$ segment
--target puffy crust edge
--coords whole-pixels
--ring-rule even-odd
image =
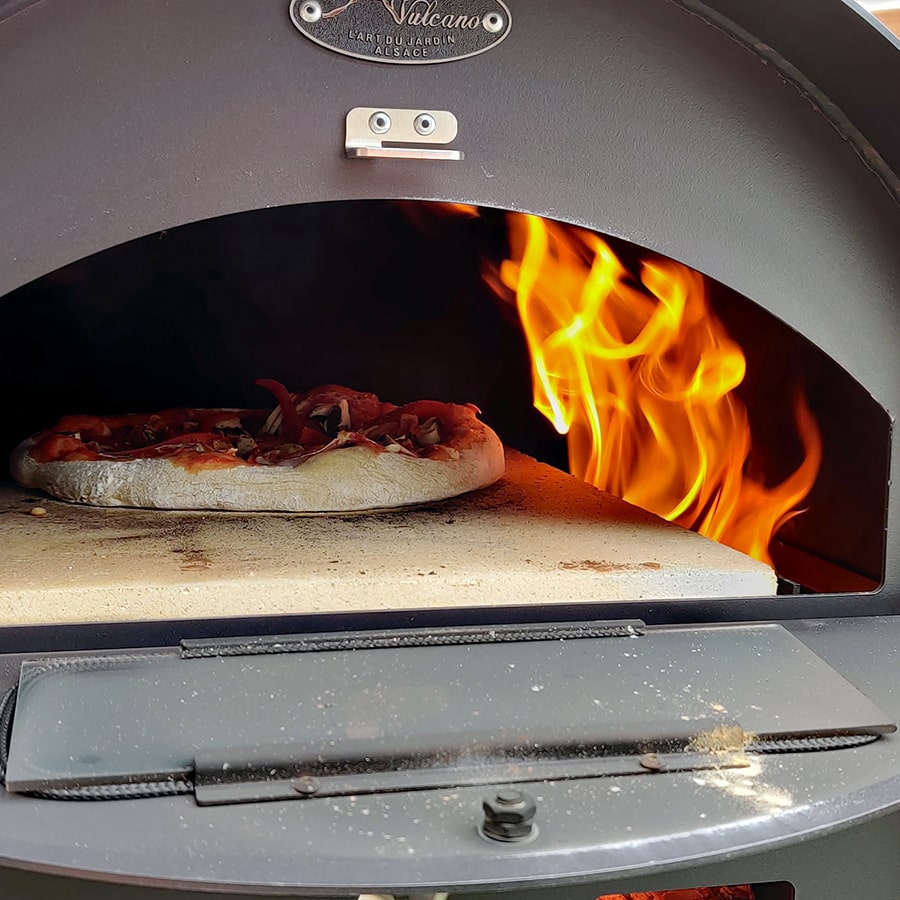
[[[196,509],[325,513],[397,507],[436,501],[491,485],[505,473],[504,449],[496,433],[479,421],[457,460],[442,461],[377,451],[363,446],[340,448],[312,457],[296,467],[242,466],[190,470],[167,459],[140,459],[128,461],[61,461],[38,463],[29,453],[36,441],[29,437],[14,450],[11,459],[12,476],[25,488],[38,488],[59,499],[99,506],[116,506],[170,509]]]

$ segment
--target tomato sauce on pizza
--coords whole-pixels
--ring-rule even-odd
[[[37,435],[30,453],[35,462],[164,459],[193,470],[210,467],[247,466],[297,466],[318,454],[352,446],[365,446],[377,452],[389,452],[430,459],[452,460],[464,444],[478,407],[423,400],[399,406],[379,400],[378,396],[334,385],[323,386],[303,394],[290,393],[280,382],[260,378],[256,383],[270,391],[279,403],[275,409],[210,409],[176,408],[155,413],[112,416],[73,415],[62,418],[51,428]]]

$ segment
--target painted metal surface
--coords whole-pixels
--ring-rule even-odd
[[[897,48],[840,0],[820,4],[813,18],[801,1],[697,4],[573,0],[548,18],[544,2],[515,4],[515,28],[496,50],[447,66],[384,66],[340,56],[299,39],[281,0],[256,3],[160,0],[149,19],[138,1],[18,2],[0,6],[0,294],[89,253],[174,225],[247,209],[321,200],[375,197],[452,200],[528,210],[610,232],[689,264],[756,300],[830,354],[894,416],[900,408],[899,212],[889,170],[900,165],[896,98],[884,93],[900,76]],[[540,791],[543,847],[493,848],[474,833],[482,791],[476,788],[360,806],[350,799],[198,811],[186,797],[103,805],[64,804],[0,795],[1,854],[6,865],[144,884],[329,893],[350,888],[578,884],[588,898],[598,882],[659,886],[789,877],[813,892],[872,881],[885,893],[900,886],[896,855],[900,765],[895,737],[866,746],[830,754],[780,757],[748,784],[724,778],[696,783],[697,773],[623,779],[618,790],[551,785]],[[844,611],[897,611],[900,583],[900,504],[895,493],[889,511],[887,585],[879,595],[859,598],[812,598],[679,607],[680,620],[806,616],[793,632],[890,714],[899,710],[900,618],[817,621]],[[345,160],[341,138],[342,119],[352,107],[389,100],[395,107],[452,109],[466,135],[467,160],[451,166],[385,161],[370,167]],[[92,626],[53,634],[11,630],[1,635],[5,648],[125,646],[129,640],[175,644],[182,637],[284,628],[284,622],[200,622],[191,630],[163,622],[120,631]],[[748,43],[719,19],[710,27],[710,5],[738,20],[757,41]],[[619,612],[653,620],[671,615],[656,604],[636,604]],[[15,897],[30,877],[4,870],[0,882]],[[7,686],[22,658],[0,657]],[[353,619],[357,628],[395,624],[381,616]],[[859,65],[836,66],[833,59],[853,57]],[[540,122],[523,141],[523,123]],[[461,612],[471,624],[492,619]],[[486,689],[472,672],[471,690]],[[895,452],[891,480],[900,480]],[[160,839],[148,853],[147,834]]]
[[[441,644],[439,633],[425,646],[369,648],[366,635],[359,646],[337,651],[283,652],[273,643],[266,654],[182,658],[176,654],[43,660],[23,664],[6,775],[7,790],[22,792],[161,782],[193,776],[196,785],[221,785],[290,779],[304,773],[320,780],[356,775],[348,794],[380,794],[365,778],[396,770],[430,772],[436,787],[488,782],[478,768],[507,766],[515,780],[528,780],[527,766],[558,765],[545,779],[567,781],[564,762],[596,760],[596,771],[580,766],[573,779],[606,773],[602,759],[632,759],[625,772],[642,773],[637,758],[643,753],[698,752],[829,748],[832,737],[874,736],[896,732],[896,724],[779,625],[755,625],[653,630],[621,637],[583,638],[561,626],[552,640],[491,644]],[[477,699],[464,672],[471,667],[492,689]],[[296,797],[288,783],[276,796]]]
[[[801,877],[815,885],[822,872],[802,847],[825,839],[823,846],[854,848],[865,834],[897,835],[900,794],[900,741],[891,735],[868,745],[848,750],[763,757],[751,775],[743,771],[668,773],[533,785],[529,790],[539,806],[540,837],[530,845],[491,845],[477,834],[484,786],[371,797],[349,797],[198,808],[191,796],[98,803],[71,803],[0,794],[1,865],[59,873],[75,869],[101,879],[132,883],[246,891],[279,889],[296,893],[347,894],[374,887],[396,893],[442,887],[473,891],[480,887],[520,888],[569,884],[621,883],[625,877],[657,885],[727,871],[749,881]],[[858,619],[788,624],[793,634],[892,717],[900,716],[900,623],[896,618]],[[868,855],[868,877],[881,886],[897,883],[897,853]],[[475,660],[462,674],[474,700],[490,688]],[[16,676],[19,658],[0,657],[0,688]],[[845,848],[843,866],[854,872],[854,853]],[[147,835],[153,835],[153,853],[147,853]],[[882,826],[864,824],[884,816]]]

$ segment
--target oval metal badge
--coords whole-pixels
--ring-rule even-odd
[[[510,32],[511,14],[502,0],[291,0],[289,9],[292,22],[309,39],[341,54],[377,62],[403,64],[433,64],[463,59],[487,51],[501,42]]]

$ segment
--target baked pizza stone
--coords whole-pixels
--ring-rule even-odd
[[[51,500],[18,487],[0,488],[0,625],[127,621],[409,609],[697,598],[767,596],[776,593],[776,577],[770,567],[641,510],[522,454],[507,450],[505,475],[494,485],[460,497],[419,507],[356,515],[320,517],[278,513],[182,512],[88,507]],[[28,514],[35,505],[47,510],[39,518]]]

